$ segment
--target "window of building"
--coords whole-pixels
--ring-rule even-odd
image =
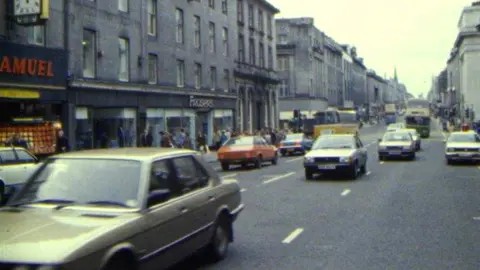
[[[259,45],[259,66],[262,68],[266,67],[265,66],[265,53],[264,55],[265,51],[264,44],[260,42]]]
[[[128,12],[129,8],[128,6],[129,6],[128,0],[118,0],[118,10],[124,12]]]
[[[118,77],[120,81],[124,81],[127,82],[129,81],[129,40],[125,38],[119,38],[119,72]]]
[[[184,87],[185,83],[185,65],[183,60],[177,60],[176,66],[177,84],[178,87]]]
[[[245,62],[245,41],[244,36],[243,34],[239,34],[238,39],[238,61],[242,63]]]
[[[222,13],[226,15],[228,14],[228,7],[227,0],[222,0],[221,4],[222,6]]]
[[[228,69],[224,69],[223,74],[223,85],[225,92],[229,92],[228,91],[230,87],[230,73]]]
[[[28,43],[33,45],[44,46],[45,44],[45,30],[44,26],[40,26],[32,26],[28,27]]]
[[[202,85],[202,65],[199,63],[195,63],[194,68],[194,80],[195,88],[200,89]]]
[[[178,8],[176,10],[176,39],[177,43],[182,44],[184,43],[184,23],[183,10]]]
[[[249,63],[253,65],[255,65],[256,61],[255,61],[256,56],[255,49],[255,43],[253,38],[250,38],[249,41]]]
[[[279,44],[286,44],[288,43],[288,39],[287,35],[278,35],[278,40]]]
[[[271,15],[267,15],[267,34],[271,36],[273,31],[272,18],[272,16]]]
[[[237,0],[237,21],[243,23],[244,21],[244,4],[243,0]]]
[[[224,56],[228,56],[229,52],[228,32],[228,29],[224,27],[222,30],[222,38],[223,50],[223,54]]]
[[[157,6],[157,0],[148,0],[148,34],[154,36],[156,35],[156,30],[157,32],[156,26]]]
[[[258,12],[258,28],[260,31],[264,31],[264,15],[263,11],[259,9]]]
[[[158,79],[158,60],[157,55],[151,54],[149,54],[148,57],[148,73],[149,71],[148,82],[151,84],[156,84]]]
[[[196,49],[201,49],[201,20],[199,16],[194,16],[194,37],[193,44]]]
[[[82,43],[83,51],[83,77],[88,78],[94,78],[96,73],[96,39],[95,32],[90,30],[83,30],[83,39]]]
[[[208,0],[209,6],[210,8],[215,9],[215,0]]]
[[[269,46],[268,49],[268,67],[269,69],[273,69],[273,50],[271,46]]]
[[[280,56],[277,58],[278,64],[278,69],[282,71],[288,71],[289,69],[289,60],[288,56]]]
[[[209,25],[209,42],[210,52],[215,52],[216,50],[215,41],[216,37],[215,24],[212,22],[210,22]]]
[[[210,85],[212,90],[215,90],[217,86],[217,71],[216,67],[210,67]]]
[[[249,4],[248,7],[248,23],[249,27],[254,27],[254,8],[252,4]]]

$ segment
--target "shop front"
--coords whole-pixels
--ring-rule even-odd
[[[68,124],[69,114],[66,91],[67,73],[66,51],[64,50],[18,44],[0,40],[0,145],[16,134],[26,141],[29,149],[38,155],[55,153],[56,130]]]
[[[144,92],[100,89],[91,87],[71,87],[69,99],[75,107],[75,140],[77,149],[128,147],[142,146],[142,135],[149,132],[152,136],[152,147],[159,147],[162,139],[160,132],[164,131],[170,133],[175,143],[176,138],[181,131],[188,135],[191,147],[196,149],[196,135],[201,131],[209,135],[209,141],[212,141],[215,123],[221,128],[232,127],[233,112],[235,107],[235,98],[223,99],[219,97],[206,97],[156,92]]]

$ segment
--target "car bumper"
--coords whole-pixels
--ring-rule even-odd
[[[305,148],[302,146],[294,146],[290,147],[280,147],[279,150],[281,153],[288,153],[297,152],[301,152],[305,151]]]
[[[242,164],[255,163],[257,160],[257,158],[252,157],[250,158],[245,158],[231,159],[229,158],[219,159],[220,163],[233,164]]]
[[[304,163],[304,168],[312,172],[336,172],[343,171],[352,167],[352,163],[344,163],[326,164],[308,163]]]
[[[235,220],[238,216],[244,209],[245,208],[244,204],[240,204],[240,205],[236,207],[236,208],[231,211],[230,210],[230,214],[233,220]]]
[[[381,157],[400,157],[398,158],[404,157],[408,157],[412,156],[415,152],[415,150],[408,149],[410,150],[403,150],[396,152],[397,151],[388,150],[384,150],[378,151],[378,156]]]
[[[446,153],[445,156],[447,160],[452,161],[480,161],[480,153],[470,153],[466,152],[468,153]]]

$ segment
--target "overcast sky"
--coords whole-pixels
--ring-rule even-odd
[[[279,8],[281,12],[276,18],[297,17],[313,17],[315,21],[315,26],[340,43],[346,43],[356,46],[359,57],[363,57],[366,65],[382,76],[386,73],[388,77],[393,76],[393,70],[396,65],[399,78],[406,86],[408,91],[416,95],[422,93],[426,94],[430,88],[432,75],[437,74],[446,66],[446,60],[455,40],[457,33],[457,24],[463,7],[471,5],[474,0],[404,0],[400,1],[396,0],[270,0],[269,2]]]

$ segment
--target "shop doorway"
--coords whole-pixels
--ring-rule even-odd
[[[201,112],[197,112],[197,115],[195,125],[195,137],[197,136],[198,132],[202,132],[205,136],[208,136],[208,120],[209,112],[203,111],[199,111]]]

